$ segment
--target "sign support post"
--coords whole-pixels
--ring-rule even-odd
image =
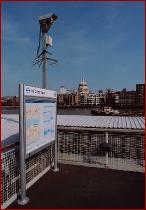
[[[54,169],[53,170],[54,172],[58,172],[59,171],[58,164],[58,144],[57,131],[57,116],[56,114],[56,119],[55,132],[56,139],[55,142],[55,151],[54,164]],[[57,103],[56,105],[56,113],[57,111]]]
[[[19,150],[20,154],[20,179],[21,187],[20,198],[18,200],[18,204],[21,205],[25,205],[29,202],[29,198],[26,195],[26,181],[25,164],[25,154],[24,137],[24,85],[22,84],[20,84],[19,87],[20,106],[20,112],[19,117],[20,115],[19,123],[19,127],[20,143],[20,152]]]

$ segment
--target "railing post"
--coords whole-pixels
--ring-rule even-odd
[[[105,167],[108,168],[108,152],[105,152]],[[106,132],[106,143],[108,143],[108,132]]]

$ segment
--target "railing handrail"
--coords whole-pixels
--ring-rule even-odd
[[[19,145],[19,142],[15,142],[17,143],[8,144],[2,147],[2,153],[6,151],[14,148]]]

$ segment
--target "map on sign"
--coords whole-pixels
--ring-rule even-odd
[[[40,122],[39,117],[40,119],[39,115],[40,117],[40,108],[37,106],[31,106],[29,103],[26,107],[26,119],[27,119],[26,123],[27,127],[26,132],[26,139],[28,140],[32,139],[31,140],[39,139],[40,137]]]
[[[35,102],[31,103],[26,103],[26,153],[29,153],[38,148],[54,140],[55,140],[55,130],[56,112],[56,108],[55,103],[51,102],[46,103],[42,102],[36,103],[38,102]]]

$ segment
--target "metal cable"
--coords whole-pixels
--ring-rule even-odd
[[[40,49],[41,36],[41,26],[40,26],[39,39],[39,43],[37,51],[37,57]]]

